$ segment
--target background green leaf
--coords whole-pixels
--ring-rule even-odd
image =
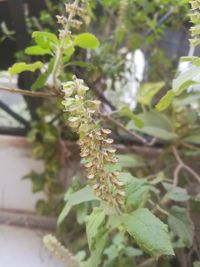
[[[149,112],[145,112],[138,115],[139,118],[143,121],[144,125],[144,127],[140,128],[137,127],[133,121],[130,121],[127,125],[128,128],[131,129],[139,131],[149,135],[152,136],[159,138],[163,140],[170,140],[175,139],[178,137],[176,133],[173,132],[171,123],[166,115],[155,111],[151,111]]]
[[[160,101],[158,102],[156,106],[156,110],[160,112],[164,110],[169,107],[172,102],[173,99],[175,95],[176,94],[172,91],[174,90],[169,90],[166,95],[162,97]]]
[[[194,234],[194,226],[192,221],[188,214],[186,209],[178,207],[179,206],[173,206],[170,212],[168,219],[168,223],[170,228],[171,228],[175,235],[179,237],[179,244],[180,242],[183,246],[187,246],[188,248],[192,246]]]
[[[78,46],[82,48],[95,49],[99,47],[99,42],[95,35],[94,35],[90,33],[82,33],[78,35],[77,35],[74,40],[74,45]]]
[[[139,92],[138,99],[139,103],[141,103],[145,105],[150,105],[154,96],[164,87],[165,83],[163,82],[158,82],[156,83],[146,83],[142,84],[140,88],[139,87]]]
[[[125,116],[132,120],[138,128],[142,128],[144,125],[143,121],[136,115],[133,112],[129,107],[126,106],[124,107],[123,108],[119,110],[119,114],[123,116]]]

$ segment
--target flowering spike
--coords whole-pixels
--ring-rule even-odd
[[[194,1],[190,1],[192,11],[194,11],[194,12],[190,14],[190,18],[192,22],[195,25],[190,28],[192,39],[190,39],[190,42],[193,47],[198,46],[200,43],[200,11],[200,0],[192,0]]]
[[[85,165],[88,179],[93,187],[95,195],[106,201],[113,206],[117,206],[122,205],[124,197],[123,184],[118,178],[119,173],[115,172],[110,172],[106,170],[106,164],[114,164],[118,162],[117,158],[115,156],[115,152],[116,150],[111,147],[113,140],[108,135],[112,132],[108,129],[101,129],[101,128],[96,118],[98,114],[100,104],[99,101],[90,100],[86,99],[86,93],[89,89],[82,80],[73,77],[73,81],[68,82],[63,85],[64,99],[63,104],[66,111],[70,113],[69,122],[73,130],[79,134],[80,138],[78,142],[81,150],[80,156],[86,160]]]

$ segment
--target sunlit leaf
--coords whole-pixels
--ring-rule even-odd
[[[43,63],[41,61],[37,61],[37,62],[31,64],[23,63],[25,62],[16,63],[11,67],[8,69],[11,76],[12,75],[18,74],[25,71],[27,71],[34,72],[35,71],[43,66]]]
[[[36,31],[34,32],[33,32],[32,36],[35,40],[38,45],[39,46],[44,49],[50,49],[55,50],[59,42],[57,36],[55,34],[48,32]]]
[[[191,68],[184,72],[180,74],[177,78],[173,80],[172,87],[172,89],[176,96],[182,93],[186,88],[195,83],[196,83],[195,78],[200,72],[200,68],[195,66],[192,66]]]
[[[77,35],[74,40],[74,45],[78,46],[82,48],[95,49],[99,47],[99,42],[95,35],[94,35],[90,33],[84,33]]]
[[[174,98],[175,94],[171,89],[170,91],[168,91],[166,95],[162,97],[158,104],[156,106],[157,111],[161,112],[162,111],[169,107],[172,102],[173,98]]]
[[[33,46],[31,46],[26,48],[25,51],[26,54],[29,55],[36,55],[40,56],[44,55],[51,54],[51,53],[50,49],[44,49],[41,47],[37,45]]]

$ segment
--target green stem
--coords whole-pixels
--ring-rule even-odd
[[[61,61],[65,44],[66,37],[69,35],[69,26],[67,22],[66,24],[64,30],[65,33],[63,38],[61,40],[60,44],[57,49],[56,56],[53,68],[52,77],[53,75],[53,83],[55,87],[55,88],[59,88],[59,85],[57,81],[57,74],[59,70],[61,63]],[[73,13],[70,13],[68,17],[68,21],[70,21],[73,17],[74,16]],[[75,0],[74,5],[78,4],[78,0]]]

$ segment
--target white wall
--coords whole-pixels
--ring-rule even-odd
[[[40,193],[34,194],[31,193],[31,184],[29,180],[23,180],[22,178],[32,170],[42,171],[42,162],[34,161],[31,157],[31,151],[29,146],[25,139],[21,137],[0,136],[0,208],[19,209],[23,210],[34,211],[35,201],[43,197],[43,194]]]
[[[42,236],[45,234],[36,230],[25,229],[18,227],[4,225],[0,225],[0,267],[63,267],[64,265],[54,258],[54,256],[47,252],[42,243]]]
[[[43,196],[41,193],[37,194],[32,194],[31,189],[31,184],[29,180],[22,180],[22,177],[32,170],[32,169],[40,171],[42,170],[42,163],[34,161],[31,157],[30,147],[24,138],[16,137],[0,136],[0,224],[0,267],[60,267],[65,266],[47,252],[42,243],[42,238],[45,231],[30,229],[31,221],[29,220],[34,220],[34,210],[35,202]],[[25,221],[26,227],[14,226],[15,222],[23,220]],[[51,226],[51,219],[47,219],[43,225],[43,227],[47,221]],[[36,223],[41,219],[37,217]]]

